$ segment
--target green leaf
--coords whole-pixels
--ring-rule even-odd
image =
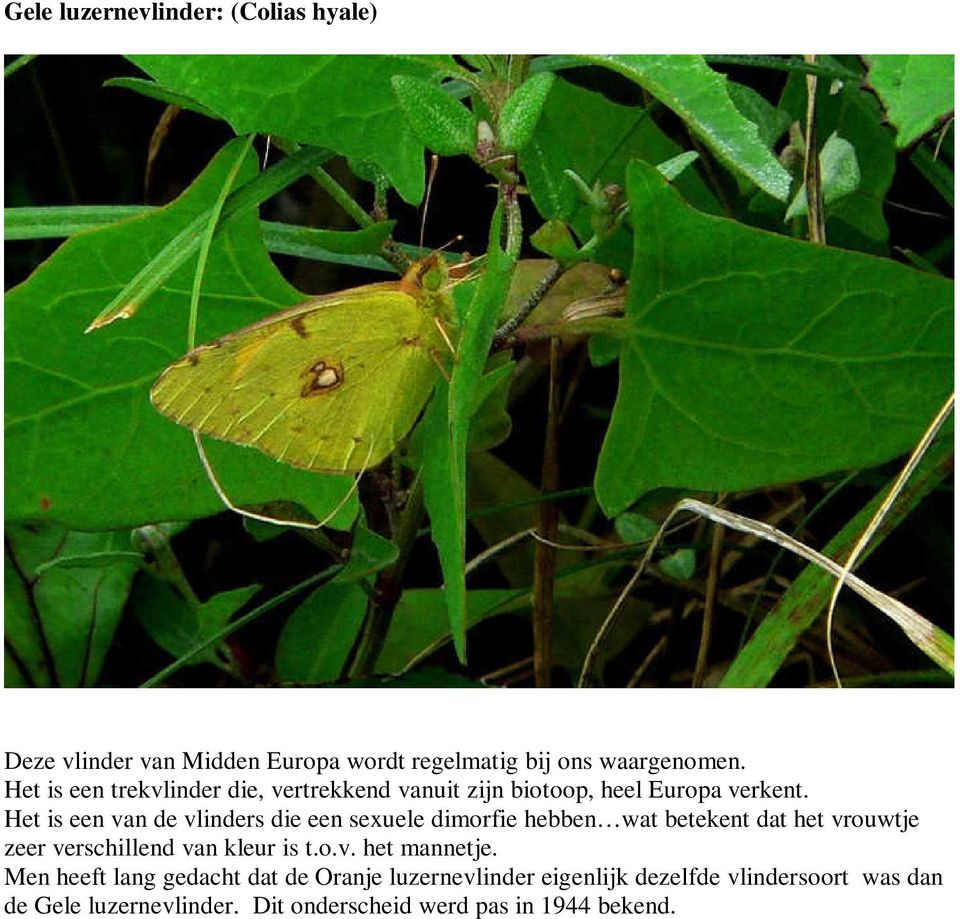
[[[650,541],[656,534],[659,527],[656,522],[647,516],[634,512],[625,512],[616,517],[614,524],[617,534],[624,543],[631,544],[639,544]]]
[[[362,521],[356,528],[348,562],[331,580],[314,591],[290,616],[278,639],[275,663],[278,678],[283,681],[314,683],[332,682],[340,677],[363,621],[367,608],[368,594],[362,585],[370,577],[394,564],[398,556],[397,545],[373,532]]]
[[[515,368],[513,362],[508,360],[483,375],[477,387],[476,400],[468,436],[468,450],[472,452],[489,450],[508,439],[511,431],[512,421],[507,408],[510,386]]]
[[[446,598],[442,589],[407,589],[403,594],[394,611],[390,629],[376,664],[376,671],[380,673],[400,674],[452,639]],[[512,590],[491,589],[487,590],[471,590],[466,593],[465,627],[468,628],[502,611],[505,606],[516,599],[517,592]]]
[[[860,184],[861,176],[855,148],[848,142],[833,132],[819,153],[823,200],[826,205],[856,191]],[[786,214],[785,222],[807,213],[806,187],[801,185]]]
[[[333,263],[390,271],[395,269],[378,254],[395,226],[395,221],[383,221],[355,231],[342,231],[314,228],[272,221],[260,221],[265,246],[271,252]],[[56,206],[4,208],[4,240],[13,240],[69,237],[85,230],[95,229],[133,217],[156,212],[158,208],[147,206]]]
[[[367,608],[367,595],[357,583],[330,582],[317,589],[289,618],[278,641],[275,662],[277,677],[282,681],[314,684],[332,682],[340,677],[344,663],[355,641]]]
[[[398,549],[395,544],[369,529],[365,524],[360,523],[356,529],[348,560],[342,571],[337,574],[333,581],[341,583],[354,583],[365,579],[376,573],[389,567],[397,561]]]
[[[394,76],[391,82],[395,96],[412,129],[427,148],[442,156],[451,156],[472,152],[476,145],[476,119],[463,103],[447,93],[434,82],[412,76]]]
[[[934,127],[940,118],[954,109],[954,60],[952,55],[878,55],[869,57],[869,82],[883,101],[890,120],[897,128],[897,147],[903,149]]]
[[[501,147],[506,151],[515,152],[524,149],[532,138],[534,131],[555,78],[552,73],[542,72],[533,75],[519,86],[508,98],[501,111],[499,125],[499,138]]]
[[[223,631],[229,621],[260,588],[258,584],[216,594],[205,603],[194,606],[180,595],[168,583],[150,578],[140,578],[134,588],[131,598],[131,607],[144,629],[157,644],[176,659],[186,655],[195,647]],[[224,667],[223,651],[214,647],[209,647],[185,660],[186,665],[209,663],[219,667]]]
[[[920,144],[913,152],[910,157],[911,161],[932,186],[939,193],[946,203],[953,207],[954,203],[954,177],[953,170],[940,159],[936,157],[926,144]]]
[[[699,154],[694,151],[687,151],[657,165],[658,171],[669,181],[673,181],[690,165],[699,158]]]
[[[575,188],[565,174],[566,169],[572,169],[588,183],[625,185],[626,164],[635,157],[655,164],[667,161],[685,151],[659,129],[644,108],[625,106],[610,101],[598,93],[579,88],[559,78],[548,96],[531,142],[523,151],[520,160],[525,180],[536,208],[545,219],[556,218],[570,223],[584,241],[592,235],[589,208],[579,200]],[[686,169],[677,179],[677,187],[695,206],[712,213],[720,213],[720,207],[695,169]],[[610,265],[626,269],[630,260],[629,234],[621,230],[598,257]]]
[[[666,575],[679,580],[687,580],[693,576],[696,566],[696,557],[693,549],[686,547],[677,550],[659,561],[658,566]]]
[[[8,525],[5,560],[5,640],[7,647],[6,662],[20,673],[5,675],[5,683],[21,682],[39,686],[75,687],[96,685],[139,564],[125,555],[130,549],[129,533],[73,533],[52,525]],[[100,565],[50,565],[59,558],[102,556]]]
[[[103,85],[107,87],[127,89],[149,98],[171,105],[176,105],[185,110],[193,111],[206,117],[217,118],[216,113],[207,108],[189,96],[171,91],[152,81],[139,78],[121,77],[106,80]]]
[[[882,122],[883,113],[875,96],[859,88],[856,81],[845,82],[839,92],[832,92],[827,80],[819,80],[817,95],[817,130],[821,139],[835,133],[854,146],[861,178],[858,188],[852,193],[833,203],[827,214],[827,240],[830,245],[887,255],[889,232],[884,215],[884,201],[890,188],[896,166],[896,150],[889,130]],[[780,106],[800,122],[804,122],[807,103],[806,83],[803,74],[792,74],[785,87]]]
[[[449,385],[443,382],[438,386],[424,420],[424,496],[431,522],[431,534],[440,556],[450,623],[459,659],[465,661],[466,598],[465,575],[466,495],[466,463],[470,422],[476,403],[478,389],[497,323],[499,312],[507,294],[514,263],[499,246],[500,212],[492,223],[485,270],[466,316],[458,344],[457,358]]]
[[[500,458],[489,452],[470,454],[467,483],[468,509],[471,515],[470,525],[487,547],[492,546],[537,526],[539,492],[531,483]],[[491,560],[511,587],[529,586],[532,581],[535,558],[535,545],[532,539],[524,539],[512,544],[510,548],[500,552]]]
[[[562,262],[576,260],[579,248],[571,233],[569,228],[564,221],[555,218],[549,220],[530,236],[529,242],[538,250]]]
[[[910,448],[949,393],[952,380],[952,284],[887,260],[787,239],[694,211],[653,168],[636,162],[629,171],[628,190],[635,226],[635,250],[626,320],[630,331],[621,349],[619,394],[601,453],[595,484],[600,504],[609,515],[617,514],[651,488],[670,486],[716,491],[752,488],[883,462]]]
[[[223,509],[199,462],[191,433],[161,417],[149,402],[149,388],[164,367],[186,351],[186,327],[194,265],[187,262],[172,273],[135,317],[84,336],[86,324],[166,246],[212,207],[234,160],[239,139],[226,146],[188,190],[170,206],[71,238],[23,283],[6,295],[6,512],[8,519],[48,519],[77,529],[117,528],[161,520],[194,519]],[[201,290],[200,340],[209,340],[304,299],[280,275],[263,248],[255,208],[238,214],[215,235]],[[209,454],[226,491],[239,504],[260,504],[274,500],[295,500],[320,519],[333,509],[353,485],[350,477],[317,475],[279,464],[256,450],[210,441]],[[239,183],[256,175],[256,159],[251,153],[240,170]],[[346,527],[357,510],[352,498],[335,522]]]
[[[757,126],[759,138],[766,148],[772,149],[787,130],[792,120],[790,114],[772,105],[762,96],[750,87],[730,81],[727,85],[728,94],[739,112],[746,118]]]
[[[405,200],[416,205],[422,197],[424,180],[423,148],[397,104],[390,81],[396,74],[430,78],[444,63],[397,56],[366,55],[358,67],[359,59],[348,55],[145,55],[130,58],[166,89],[188,96],[225,119],[238,134],[253,133],[273,134],[300,143],[327,148],[354,159],[369,159],[377,163]]]
[[[791,178],[762,140],[756,125],[740,113],[728,94],[726,78],[712,70],[700,55],[613,55],[609,56],[588,56],[588,60],[611,69],[632,80],[655,96],[680,116],[694,134],[700,138],[722,162],[735,172],[741,173],[777,200],[785,201],[790,190]]]

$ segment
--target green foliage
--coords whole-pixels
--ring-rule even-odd
[[[237,141],[225,148],[186,192],[169,207],[72,237],[22,285],[9,292],[5,300],[6,334],[5,373],[10,388],[6,404],[6,505],[8,519],[46,519],[76,529],[111,529],[164,520],[192,519],[214,513],[223,506],[199,466],[191,434],[163,421],[151,407],[147,393],[163,367],[187,351],[186,324],[195,260],[204,218],[214,202],[235,157]],[[301,295],[285,282],[264,251],[255,210],[247,210],[221,229],[213,243],[204,275],[199,341],[206,341],[297,302]],[[349,478],[311,475],[276,463],[249,450],[216,443],[210,449],[226,489],[239,503],[256,504],[280,498],[297,501],[319,518],[334,509],[350,488]],[[143,283],[148,271],[153,271],[152,295],[133,320],[119,321],[85,336],[87,325],[135,278]],[[240,180],[254,177],[257,163],[252,153],[246,157]],[[337,517],[341,526],[348,526],[357,505],[353,503]]]
[[[175,104],[238,133],[197,170],[183,162],[169,204],[7,209],[8,240],[70,238],[6,295],[5,323],[7,552],[5,684],[83,686],[114,682],[477,686],[486,672],[523,674],[530,640],[534,567],[553,552],[553,680],[572,683],[588,658],[593,677],[615,684],[673,684],[688,679],[697,651],[708,570],[719,572],[711,680],[759,687],[781,677],[834,583],[819,570],[777,570],[785,592],[760,575],[771,554],[731,534],[716,560],[705,528],[668,531],[600,647],[593,642],[672,503],[692,490],[762,518],[784,519],[837,558],[849,551],[895,472],[884,467],[911,449],[952,387],[953,340],[950,223],[933,221],[915,241],[887,200],[895,175],[908,197],[909,177],[953,207],[952,130],[929,134],[952,108],[952,61],[934,56],[882,56],[820,60],[816,115],[828,245],[806,243],[806,191],[801,182],[808,81],[793,57],[757,59],[753,86],[739,84],[698,55],[379,57],[140,56],[132,59],[151,79],[121,77],[106,91],[132,105]],[[421,419],[388,462],[360,479],[302,472],[240,445],[205,443],[216,477],[235,504],[284,517],[332,518],[320,532],[273,527],[257,542],[223,507],[199,460],[191,434],[154,411],[148,393],[161,370],[185,352],[192,293],[199,283],[199,342],[207,342],[319,293],[382,278],[311,274],[337,265],[385,272],[425,253],[397,234],[424,195],[424,149],[449,158],[455,192],[435,201],[486,255],[454,281],[457,319],[444,329],[456,352],[435,354],[437,383]],[[934,511],[953,451],[944,437],[921,466],[871,550],[923,513],[930,578],[910,570],[897,582],[936,582],[952,562],[952,540]],[[553,462],[545,439],[550,338],[562,339],[556,422],[559,494],[544,494],[537,483]],[[850,643],[838,645],[857,679],[919,667],[903,637],[861,660]],[[110,649],[120,628],[144,660],[134,678]],[[526,243],[562,264],[560,280],[541,291],[551,263],[517,262]],[[549,551],[531,541],[554,500],[560,533]],[[862,643],[872,620],[857,606],[840,609]],[[252,135],[271,135],[271,166],[261,171]],[[821,503],[832,511],[821,532],[808,529]],[[947,649],[950,637],[931,624],[932,640]],[[84,335],[91,321],[130,314]],[[822,654],[812,665],[820,679],[830,672]],[[14,103],[22,77],[14,75],[6,88]]]
[[[532,138],[534,130],[542,112],[548,94],[554,82],[554,75],[550,73],[538,73],[522,83],[510,96],[503,107],[500,119],[500,140],[504,149],[510,151],[519,151],[526,147]]]
[[[159,56],[141,55],[132,59],[163,88],[188,97],[226,120],[238,134],[259,132],[376,162],[406,201],[418,204],[423,188],[422,142],[412,132],[392,90],[391,81],[395,76],[432,77],[450,66],[447,59],[424,60],[389,56],[323,56],[185,55]]]
[[[756,125],[742,114],[727,93],[724,78],[712,71],[700,55],[616,55],[589,58],[636,82],[677,113],[692,132],[708,145],[721,161],[750,180],[777,200],[784,201],[789,191],[790,177],[764,143]]]
[[[954,110],[954,59],[952,55],[870,55],[869,82],[883,101],[891,122],[897,127],[897,146],[901,149],[908,146],[936,125],[939,118]]]
[[[740,490],[883,462],[912,446],[951,389],[953,285],[887,260],[791,240],[704,215],[689,206],[651,167],[635,162],[627,175],[635,244],[630,297],[621,346],[619,392],[597,469],[596,488],[601,506],[610,514],[619,513],[652,488],[669,486],[711,491]]]
[[[96,685],[127,599],[140,556],[119,533],[74,533],[52,525],[32,524],[8,524],[5,554],[5,685],[27,685],[71,687]]]
[[[441,156],[450,156],[473,151],[476,141],[476,122],[467,108],[434,83],[414,76],[394,76],[392,80],[393,89],[400,106],[414,131],[426,147]]]

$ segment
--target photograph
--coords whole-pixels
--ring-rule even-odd
[[[5,494],[4,686],[50,688],[933,688],[954,686],[954,56],[942,54],[532,54],[86,55],[5,56],[4,490]]]

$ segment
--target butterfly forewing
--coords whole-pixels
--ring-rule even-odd
[[[393,285],[378,285],[311,301],[196,349],[165,370],[150,394],[156,409],[180,424],[213,437],[255,447],[283,462],[317,471],[356,472],[381,462],[413,425],[439,376],[433,357],[445,347],[431,312],[423,308],[415,297]]]

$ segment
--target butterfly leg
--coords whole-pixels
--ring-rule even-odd
[[[430,356],[445,379],[448,384],[451,380],[450,374],[441,361],[436,349],[430,348],[428,352]]]
[[[451,354],[456,358],[456,348],[455,348],[444,324],[438,316],[433,316],[433,319],[441,335]]]

